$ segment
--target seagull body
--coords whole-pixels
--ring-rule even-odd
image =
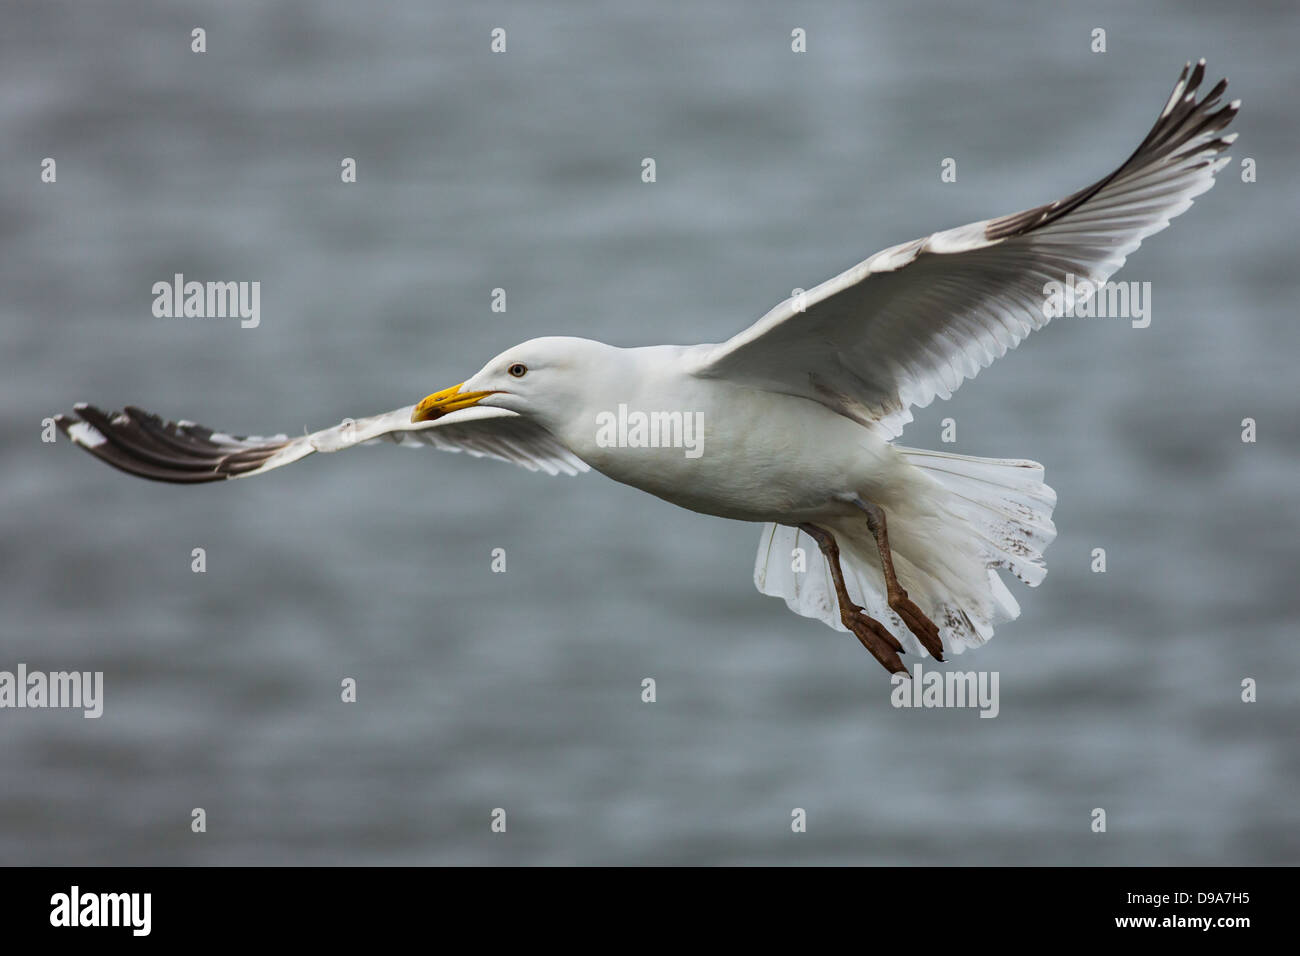
[[[999,576],[1005,570],[1032,587],[1046,575],[1042,554],[1056,534],[1051,517],[1056,498],[1035,461],[977,458],[905,447],[895,443],[915,408],[942,398],[1053,317],[1048,285],[1069,282],[1068,308],[1102,285],[1144,238],[1164,228],[1210,186],[1235,135],[1220,135],[1237,112],[1237,101],[1215,109],[1226,80],[1196,100],[1205,63],[1186,66],[1153,129],[1127,162],[1101,181],[1056,202],[890,247],[811,290],[783,302],[749,328],[719,344],[620,348],[583,338],[536,338],[501,352],[468,380],[405,408],[294,438],[240,438],[186,422],[167,422],[133,407],[111,415],[86,404],[55,420],[72,441],[123,471],[161,481],[197,483],[258,475],[312,455],[379,439],[492,457],[556,475],[592,470],[697,513],[764,524],[755,570],[758,590],[784,598],[791,609],[853,634],[890,672],[905,672],[899,653],[942,655],[985,643],[997,623],[1017,617],[1020,607]],[[648,442],[602,427],[626,410],[671,426]],[[699,422],[695,453],[684,453],[681,425]]]
[[[595,341],[565,337],[549,337],[528,341],[498,356],[494,364],[507,367],[522,355],[531,377],[559,368],[566,380],[582,382],[581,394],[521,394],[524,382],[513,385],[513,397],[500,397],[498,408],[529,409],[528,413],[592,469],[678,506],[704,514],[745,521],[794,523],[854,512],[852,506],[836,502],[835,495],[851,490],[875,492],[898,456],[894,449],[862,426],[808,399],[704,377],[699,373],[714,346],[619,348]],[[612,412],[621,405],[648,412],[702,414],[704,441],[699,458],[688,458],[679,446],[625,447],[601,444],[594,417],[601,411]],[[494,383],[491,371],[465,382],[461,391],[489,391]]]

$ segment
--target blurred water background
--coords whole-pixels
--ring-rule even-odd
[[[0,37],[0,323],[3,477],[0,666],[105,671],[104,718],[63,711],[0,711],[0,862],[172,864],[548,863],[1187,864],[1296,862],[1297,830],[1297,392],[1299,7],[1191,2],[1042,4],[700,2],[684,5],[499,2],[83,3],[11,2]],[[1153,283],[1153,321],[1062,319],[909,427],[904,443],[1042,461],[1060,497],[1046,583],[1035,592],[1011,583],[1025,610],[984,649],[951,665],[1000,672],[1001,712],[893,710],[886,676],[853,639],[791,614],[750,583],[758,528],[687,514],[599,477],[545,478],[490,461],[382,446],[314,459],[256,481],[190,488],[141,483],[40,435],[41,419],[80,400],[142,407],[237,432],[300,431],[403,405],[464,378],[503,346],[539,334],[578,334],[625,345],[722,340],[784,298],[895,242],[1057,198],[1111,170],[1144,136],[1185,59],[1203,55],[1244,101],[1234,155],[1258,161],[1258,183],[1242,183],[1235,160],[1210,195],[1132,258],[1120,278]],[[153,318],[151,286],[179,272],[193,279],[261,281],[261,323]],[[357,158],[358,184],[340,184],[341,158]],[[39,182],[41,158],[57,159],[57,185]],[[945,416],[959,423],[954,447],[938,442]],[[958,159],[958,182],[940,183],[942,158]],[[1245,677],[1259,680],[1258,704],[1239,701]],[[507,29],[507,53],[488,51],[493,27]],[[358,703],[340,702],[342,678],[358,680]],[[508,810],[508,833],[489,832],[494,807]],[[1258,420],[1259,442],[1241,443],[1242,418]],[[1107,53],[1089,52],[1092,28],[1107,29]],[[791,834],[793,807],[808,811],[808,833]],[[656,158],[658,183],[641,183],[642,158]],[[207,29],[207,53],[190,52],[193,27]],[[1107,809],[1108,833],[1089,831],[1095,807]],[[191,573],[192,548],[206,548],[207,573]],[[208,832],[190,833],[194,807],[207,810]],[[507,549],[508,573],[488,570],[496,547]],[[793,28],[806,29],[808,53],[790,52]],[[1090,572],[1095,547],[1107,549],[1108,573]],[[644,677],[657,680],[657,703],[640,701]],[[507,289],[508,312],[489,310],[496,287]]]

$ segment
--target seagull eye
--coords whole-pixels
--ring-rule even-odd
[[[521,363],[515,363],[510,366],[508,370],[510,375],[517,378],[521,378],[526,374],[527,370],[526,366]]]

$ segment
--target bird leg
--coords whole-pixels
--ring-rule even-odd
[[[898,655],[904,648],[884,625],[865,614],[863,608],[853,603],[847,591],[840,563],[839,548],[832,534],[819,526],[805,523],[798,526],[817,542],[820,549],[828,560],[836,592],[842,622],[859,640],[868,651],[891,673],[908,673]]]
[[[893,564],[892,553],[888,539],[885,513],[879,506],[856,497],[852,503],[865,512],[868,526],[877,544],[887,588],[887,600],[890,608],[897,613],[912,633],[917,637],[928,652],[938,661],[944,661],[943,646],[937,626],[909,597],[898,581]]]

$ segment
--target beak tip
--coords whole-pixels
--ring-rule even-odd
[[[483,398],[492,393],[488,392],[461,393],[461,388],[464,383],[460,384],[430,395],[422,400],[413,408],[410,418],[412,424],[430,422],[436,420],[451,412],[477,404]]]

